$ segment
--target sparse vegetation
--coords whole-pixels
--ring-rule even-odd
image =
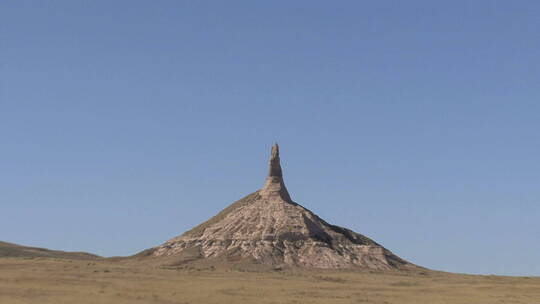
[[[315,270],[284,269],[280,271],[243,271],[220,269],[167,269],[148,264],[106,260],[91,261],[44,258],[0,258],[0,304],[34,303],[45,304],[70,303],[134,304],[153,303],[173,304],[238,303],[344,303],[431,304],[435,303],[456,304],[484,304],[505,303],[540,304],[540,278],[463,275],[427,271],[413,272],[399,272]]]

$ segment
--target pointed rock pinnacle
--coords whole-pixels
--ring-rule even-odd
[[[265,266],[293,267],[337,269],[353,269],[364,268],[382,270],[414,270],[418,267],[402,259],[369,238],[345,228],[329,224],[308,209],[292,201],[284,184],[279,154],[279,148],[276,143],[272,148],[269,163],[269,171],[263,188],[240,199],[207,221],[157,247],[145,251],[137,255],[137,259],[147,257],[162,259],[152,260],[152,265],[170,265],[171,261],[185,265],[199,265],[200,260],[204,265],[221,265],[235,269],[271,269]]]
[[[276,142],[272,147],[270,160],[269,161],[269,173],[264,186],[260,192],[261,196],[266,197],[282,197],[280,198],[287,202],[292,202],[292,201],[284,183],[283,178],[282,171],[280,163],[279,151],[279,147]]]
[[[269,177],[272,176],[282,178],[282,171],[280,163],[279,152],[279,147],[277,143],[275,143],[272,147],[271,152],[271,156],[269,162]]]

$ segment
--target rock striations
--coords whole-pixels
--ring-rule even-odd
[[[263,188],[234,203],[209,220],[158,247],[149,250],[144,254],[156,257],[168,257],[181,256],[187,253],[194,259],[203,259],[248,260],[261,264],[309,268],[352,268],[359,267],[382,270],[415,268],[416,266],[403,260],[369,238],[347,229],[329,224],[307,209],[292,201],[284,183],[279,155],[279,148],[276,143],[272,148],[269,164],[269,173]]]

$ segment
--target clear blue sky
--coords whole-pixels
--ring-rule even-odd
[[[58,249],[88,251],[107,256],[132,254],[158,244],[191,228],[241,197],[263,186],[270,146],[275,140],[281,144],[285,179],[294,199],[329,221],[367,235],[408,260],[427,267],[454,272],[540,276],[540,5],[538,1],[67,1],[12,1],[0,3],[0,240]]]

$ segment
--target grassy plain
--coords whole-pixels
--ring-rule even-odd
[[[267,272],[245,272],[234,270],[199,269],[195,268],[172,269],[107,260],[97,260],[93,261],[28,257],[24,258],[0,258],[0,304],[34,303],[45,304],[80,303],[112,303],[116,304],[159,303],[167,304],[242,303],[369,303],[423,304],[452,303],[459,304],[540,303],[540,277],[511,277],[462,275],[428,271],[411,273],[386,272],[320,271],[296,271],[290,270]]]

